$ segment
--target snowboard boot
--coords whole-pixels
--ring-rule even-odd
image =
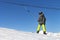
[[[44,31],[43,34],[47,35],[46,31],[45,33]]]
[[[36,32],[39,33],[39,31]]]

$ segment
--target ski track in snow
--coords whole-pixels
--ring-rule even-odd
[[[5,28],[0,28],[0,40],[60,40],[60,33],[58,33],[46,32],[49,34],[45,35],[43,34],[42,31],[38,34],[36,33],[28,32],[24,32],[11,29]]]

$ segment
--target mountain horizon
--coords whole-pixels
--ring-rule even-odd
[[[41,34],[44,32],[42,31],[41,30],[39,34],[30,32],[19,31],[17,30],[6,28],[0,28],[0,40],[60,40],[60,33],[57,33],[47,32],[47,35]]]

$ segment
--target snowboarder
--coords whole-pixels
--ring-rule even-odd
[[[46,29],[45,25],[46,19],[42,11],[41,13],[40,11],[38,21],[37,33],[39,33],[40,29],[40,26],[42,26],[43,30],[43,34],[46,34]]]

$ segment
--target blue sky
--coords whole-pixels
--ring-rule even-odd
[[[60,0],[0,0],[0,27],[7,28],[15,29],[18,30],[32,32],[36,32],[36,29],[38,24],[37,19],[38,21],[38,13],[42,11],[43,11],[45,15],[47,20],[46,21],[46,25],[47,31],[52,32],[60,32],[60,10],[51,9],[43,8],[39,8],[26,6],[21,6],[8,3],[4,3],[6,2],[19,3],[20,4],[21,3],[33,5],[38,6],[47,7],[60,8],[60,4],[59,6]],[[1,1],[2,1],[2,2],[1,3]],[[29,11],[29,12],[28,13],[28,11]]]

